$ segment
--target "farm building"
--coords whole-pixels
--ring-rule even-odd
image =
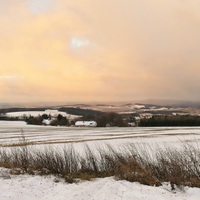
[[[82,127],[96,127],[97,126],[97,122],[95,121],[77,121],[76,123],[75,121],[75,126]]]

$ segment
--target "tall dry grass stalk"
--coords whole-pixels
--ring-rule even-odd
[[[52,148],[47,148],[43,150],[37,150],[26,146],[13,147],[11,151],[2,147],[0,149],[0,167],[12,168],[11,172],[36,174],[46,175],[47,174],[53,174],[64,178],[68,182],[72,182],[78,178],[88,180],[92,178],[101,177],[113,176],[117,178],[134,182],[139,182],[143,184],[160,186],[162,182],[170,182],[173,190],[174,185],[180,185],[200,187],[200,150],[198,146],[193,146],[189,144],[184,144],[181,149],[167,148],[158,149],[155,154],[152,154],[150,147],[131,144],[117,150],[110,145],[108,145],[104,148],[98,148],[94,151],[87,145],[85,145],[84,150],[82,154],[78,153],[72,145],[66,147],[59,151]],[[17,172],[14,170],[19,169]]]

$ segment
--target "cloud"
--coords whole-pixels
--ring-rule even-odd
[[[15,88],[14,96],[22,100],[30,100],[30,94],[34,101],[47,100],[85,101],[94,100],[131,100],[145,98],[166,98],[196,100],[200,98],[199,91],[200,82],[198,75],[200,71],[199,65],[200,61],[199,55],[200,49],[200,15],[198,9],[200,5],[199,1],[165,0],[127,0],[123,2],[119,0],[84,0],[67,1],[63,0],[30,0],[28,1],[12,1],[0,2],[0,8],[5,7],[0,12],[0,46],[0,69],[1,73],[0,82],[4,82],[0,87],[0,91],[4,91],[0,97],[9,100],[13,99],[12,94],[5,91],[11,91]],[[23,81],[12,86],[10,74],[14,77],[23,77]]]
[[[3,81],[15,81],[19,79],[19,77],[15,75],[0,75],[0,80]]]
[[[73,37],[71,40],[71,45],[70,43],[71,48],[76,49],[86,46],[90,45],[92,43],[87,39],[83,38]]]
[[[28,0],[28,2],[29,8],[31,13],[36,15],[39,14],[49,12],[52,8],[53,7],[52,2],[53,4],[52,0]]]

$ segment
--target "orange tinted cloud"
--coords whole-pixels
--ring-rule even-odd
[[[0,101],[46,101],[83,101],[132,100],[144,98],[166,98],[196,100],[200,97],[198,93],[200,82],[198,77],[200,60],[199,54],[200,50],[200,28],[200,15],[197,9],[200,5],[199,1],[145,0],[128,0],[124,2],[120,0],[84,0],[65,1],[61,0],[42,0],[30,5],[27,1],[14,2],[10,0],[0,4],[5,9],[0,9],[0,46],[0,94]]]

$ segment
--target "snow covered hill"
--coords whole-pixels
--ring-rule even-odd
[[[1,189],[0,196],[1,200],[43,200],[109,200],[172,200],[199,200],[200,196],[200,188],[192,188],[186,187],[179,189],[178,188],[174,191],[171,191],[169,184],[165,183],[160,187],[153,187],[142,185],[138,183],[132,183],[125,181],[118,181],[111,177],[108,178],[98,179],[91,181],[85,181],[77,183],[69,184],[62,181],[52,176],[41,176],[19,175],[17,176],[11,175],[11,177],[7,179],[0,177],[0,191]]]

